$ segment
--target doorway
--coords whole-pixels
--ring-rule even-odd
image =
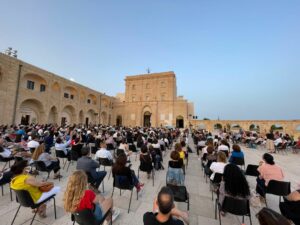
[[[116,122],[116,126],[119,126],[117,127],[122,126],[122,116],[117,116]]]
[[[151,113],[148,111],[147,110],[144,114],[144,127],[151,127]]]
[[[66,117],[62,117],[61,120],[61,126],[65,126],[67,121]]]
[[[30,119],[30,115],[24,115],[26,116],[22,116],[21,120],[21,124],[24,125],[29,125]]]
[[[178,116],[176,119],[176,128],[184,128],[184,118],[182,116]]]
[[[85,124],[87,127],[89,124],[89,119],[90,118],[86,117]]]

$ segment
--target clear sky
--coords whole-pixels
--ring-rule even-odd
[[[19,51],[18,58],[67,78],[73,78],[77,82],[113,96],[118,92],[124,92],[124,76],[145,73],[148,66],[152,72],[175,71],[177,78],[178,94],[194,102],[196,114],[199,118],[222,119],[300,119],[300,0],[253,0],[249,1],[233,0],[220,1],[214,0],[118,0],[101,1],[97,0],[82,1],[76,0],[51,0],[46,1],[34,0],[0,0],[0,51],[10,46]]]

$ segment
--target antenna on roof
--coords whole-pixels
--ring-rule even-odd
[[[147,71],[148,74],[152,73],[151,72],[150,68],[148,67],[146,71]]]

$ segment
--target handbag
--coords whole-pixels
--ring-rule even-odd
[[[49,192],[51,189],[52,191],[52,189],[54,186],[54,184],[50,182],[43,185],[44,186],[39,187],[39,190],[42,192]]]

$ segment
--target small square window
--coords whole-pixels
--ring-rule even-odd
[[[91,100],[89,99],[87,99],[87,103],[90,104],[91,102]]]
[[[46,90],[46,86],[43,84],[41,84],[40,87],[40,92],[45,92]]]
[[[34,90],[34,82],[29,80],[27,82],[27,89]]]
[[[71,94],[70,97],[70,99],[74,99],[74,95]]]
[[[64,97],[67,98],[69,98],[69,94],[68,93],[64,93]]]

